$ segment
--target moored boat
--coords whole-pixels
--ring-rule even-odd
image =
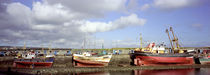
[[[210,55],[206,57],[201,57],[199,58],[200,64],[210,64]]]
[[[203,64],[210,64],[210,58],[199,58],[200,63]]]
[[[106,55],[92,55],[92,54],[88,52],[85,52],[81,54],[73,54],[73,66],[78,67],[101,67],[108,66],[109,61],[110,62],[112,55],[111,54],[109,55],[110,54]]]
[[[187,50],[181,49],[179,47],[178,40],[174,35],[174,33],[173,35],[175,39],[171,40],[167,29],[166,31],[168,34],[171,45],[172,48],[170,49],[166,49],[164,45],[163,44],[159,45],[155,45],[155,43],[152,43],[148,45],[149,46],[145,48],[141,48],[133,53],[131,53],[131,57],[132,61],[133,64],[139,66],[156,65],[190,65],[194,64],[194,62],[193,55],[187,53],[186,54]],[[172,31],[172,34],[173,32],[172,28],[169,29]],[[172,43],[173,40],[173,45]],[[176,45],[177,47],[174,46]]]
[[[134,58],[134,64],[138,66],[142,66],[153,65],[190,65],[194,64],[193,57],[192,55],[181,53],[183,54],[164,54],[166,53],[161,54],[145,53],[135,53],[133,54]]]
[[[20,56],[14,59],[13,67],[18,68],[48,68],[52,66],[54,61],[54,57],[48,57],[50,56],[46,57],[36,57],[35,53],[30,53],[32,52],[25,54],[23,54],[20,58]]]

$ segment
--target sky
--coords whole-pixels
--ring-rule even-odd
[[[102,48],[103,45],[105,49],[106,48],[116,48],[140,47],[140,34],[142,34],[143,42],[143,47],[152,42],[159,44],[163,43],[169,47],[170,46],[170,42],[166,33],[165,30],[172,27],[182,47],[209,47],[210,45],[210,5],[210,0],[0,0],[0,46],[23,46],[25,41],[27,47],[47,47],[50,45],[54,48]]]

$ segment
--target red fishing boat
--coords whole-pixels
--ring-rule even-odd
[[[155,45],[155,43],[149,44],[148,47],[144,48],[139,49],[141,50],[135,51],[135,52],[131,54],[131,58],[134,65],[140,66],[147,65],[190,65],[194,64],[194,62],[193,55],[187,53],[186,54],[187,50],[180,49],[179,47],[178,40],[174,35],[172,28],[169,29],[171,30],[174,37],[174,38],[175,39],[171,40],[167,29],[166,31],[168,34],[172,48],[173,49],[168,49],[167,51],[165,47],[162,43],[162,45]],[[178,47],[175,47],[175,43],[176,45]],[[172,42],[172,40],[173,41],[173,45]]]
[[[183,54],[161,54],[145,53],[134,53],[135,58],[134,59],[134,64],[138,66],[142,66],[146,65],[144,66],[151,65],[190,65],[194,64],[193,56],[192,55],[181,53]]]
[[[18,68],[47,68],[51,67],[54,61],[54,57],[48,57],[50,56],[44,57],[35,57],[37,56],[33,53],[26,53],[28,54],[24,54],[20,57],[15,58],[14,60],[13,67]]]

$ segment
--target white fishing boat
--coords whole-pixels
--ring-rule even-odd
[[[73,54],[73,65],[76,67],[101,67],[108,66],[108,62],[109,63],[112,56],[111,54],[105,55],[93,55],[89,52],[85,52],[81,54]]]

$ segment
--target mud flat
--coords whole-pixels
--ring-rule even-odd
[[[115,66],[111,66],[100,68],[81,68],[77,67],[61,68],[43,68],[27,69],[14,69],[13,67],[12,72],[15,72],[27,74],[35,74],[39,73],[44,75],[47,74],[64,74],[77,73],[92,72],[99,72],[114,71],[121,71],[136,70],[152,70],[159,69],[157,70],[164,69],[184,69],[199,68],[210,68],[210,65],[182,65],[178,66],[131,66],[123,67]]]

